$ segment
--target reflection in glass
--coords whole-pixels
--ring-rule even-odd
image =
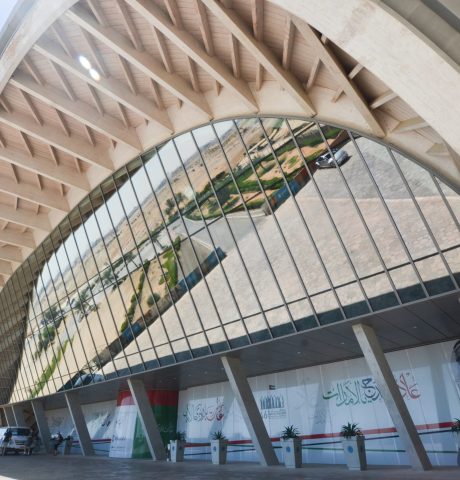
[[[17,270],[3,290],[2,333],[7,342],[23,334],[22,352],[15,346],[17,373],[2,391],[10,392],[13,384],[12,400],[20,401],[243,346],[291,333],[382,310],[458,288],[460,276],[459,196],[452,188],[400,153],[370,139],[341,128],[300,119],[270,118],[248,118],[213,123],[180,135],[137,158],[111,176],[92,192]]]

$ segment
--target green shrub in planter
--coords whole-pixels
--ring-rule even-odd
[[[284,463],[287,468],[300,468],[302,463],[302,440],[299,436],[299,432],[297,428],[295,428],[293,424],[285,427],[281,434],[281,444],[283,453]]]
[[[173,433],[170,443],[170,454],[171,462],[183,462],[184,458],[185,446],[186,442],[185,437],[185,432],[178,432]]]
[[[221,430],[217,430],[211,434],[211,453],[212,463],[216,465],[221,465],[226,463],[227,457],[227,451],[228,441],[227,439]]]
[[[365,438],[356,423],[348,423],[343,425],[340,434],[343,438],[342,442],[344,451],[344,454],[349,470],[365,470],[367,466],[365,447]]]

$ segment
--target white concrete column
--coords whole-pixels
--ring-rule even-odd
[[[278,465],[279,463],[261,415],[247,379],[241,368],[240,359],[223,356],[221,359],[234,395],[238,402],[244,420],[251,437],[252,441],[260,459],[260,463],[265,466]]]
[[[128,379],[128,385],[135,404],[137,409],[137,411],[146,439],[153,460],[166,460],[166,452],[157,422],[153,413],[145,387],[144,383],[140,380],[132,379]]]
[[[12,410],[15,420],[15,425],[20,426],[26,426],[24,413],[22,405],[18,405],[16,404],[11,406]]]
[[[66,392],[65,396],[68,408],[76,431],[78,435],[81,449],[84,456],[94,455],[94,450],[92,444],[91,439],[89,435],[86,423],[79,400],[77,392]]]
[[[380,345],[374,330],[369,326],[361,324],[353,325],[353,330],[375,381],[377,385],[397,431],[414,469],[428,470],[432,468],[431,463],[426,452],[392,372],[384,353]]]
[[[41,441],[44,448],[47,453],[51,453],[50,442],[50,432],[43,406],[43,402],[39,400],[32,400],[31,403],[35,418],[38,428]]]
[[[8,426],[14,426],[16,423],[13,411],[12,406],[7,406],[3,407],[6,419]]]

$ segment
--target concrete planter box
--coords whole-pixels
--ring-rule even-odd
[[[300,468],[302,464],[302,438],[291,438],[289,439],[281,439],[281,444],[283,453],[284,463],[287,468]]]
[[[226,464],[227,457],[227,453],[228,441],[225,439],[218,439],[216,440],[211,440],[211,453],[212,463],[216,465],[221,465]]]
[[[367,469],[367,465],[365,447],[365,440],[364,436],[357,436],[347,439],[343,439],[342,441],[344,453],[347,465],[350,470],[363,470]]]
[[[171,440],[170,443],[170,452],[171,462],[182,462],[184,461],[184,457],[185,447],[186,442],[182,440]]]

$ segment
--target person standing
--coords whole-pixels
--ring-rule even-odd
[[[39,444],[38,432],[37,431],[33,431],[32,438],[32,443],[30,447],[29,454],[30,455],[32,455],[33,450],[37,448],[38,448]]]
[[[30,430],[24,445],[25,446],[24,451],[24,455],[28,455],[27,456],[31,455],[32,446],[33,440],[33,432]]]
[[[58,449],[64,439],[60,432],[58,432],[56,436],[54,438],[54,445],[53,454],[55,457],[58,453]]]
[[[12,437],[12,432],[10,428],[8,428],[5,432],[2,440],[1,453],[2,456],[6,455],[8,446],[10,441]]]

